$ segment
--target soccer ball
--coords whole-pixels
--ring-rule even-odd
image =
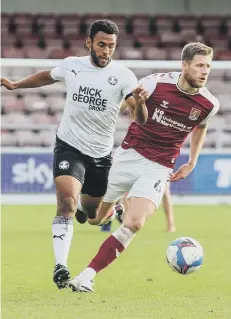
[[[203,249],[201,245],[194,239],[189,237],[180,237],[172,242],[167,249],[166,256],[167,262],[172,269],[177,272],[183,275],[187,275],[192,273],[196,271],[201,267],[203,260]]]

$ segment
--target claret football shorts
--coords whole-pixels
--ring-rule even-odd
[[[146,198],[150,200],[155,204],[156,208],[158,207],[162,199],[172,169],[159,164],[144,157],[131,148],[125,150],[125,149],[119,147],[115,153],[112,166],[110,171],[107,191],[104,197],[104,202],[113,202],[119,200],[127,191],[128,193],[127,198],[138,197]]]

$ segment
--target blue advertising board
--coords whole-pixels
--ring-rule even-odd
[[[2,174],[1,183],[1,189],[3,194],[15,194],[38,193],[54,193],[55,191],[53,180],[52,166],[53,156],[52,152],[39,152],[39,150],[34,152],[24,152],[19,150],[18,152],[9,152],[5,151],[2,153],[1,164],[1,170]],[[201,154],[196,167],[192,173],[184,180],[177,182],[171,184],[171,190],[173,194],[191,195],[201,194],[210,195],[214,194],[218,195],[225,194],[231,194],[231,153],[217,153],[209,153]],[[178,157],[175,170],[181,165],[187,162],[189,155],[183,154]]]

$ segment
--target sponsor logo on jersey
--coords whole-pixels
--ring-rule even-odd
[[[183,131],[189,133],[192,131],[193,127],[194,126],[187,126],[184,124],[174,120],[172,118],[165,116],[165,112],[162,110],[158,108],[156,108],[153,114],[152,119],[157,122],[163,125],[168,127],[172,127],[180,131]]]
[[[71,71],[71,74],[72,72],[75,76],[76,78],[76,75],[80,72],[76,72],[73,68]]]
[[[166,106],[170,103],[166,101],[161,101],[163,102],[159,105],[164,108],[168,108],[168,106]]]
[[[114,85],[116,85],[118,81],[118,79],[114,76],[110,76],[108,79],[109,84]]]
[[[65,170],[69,168],[70,164],[69,166],[69,162],[68,162],[64,160],[65,161],[63,161],[59,163],[59,167],[61,170]]]
[[[201,112],[202,111],[196,108],[192,108],[190,113],[189,118],[190,120],[195,121],[199,118]]]
[[[84,103],[89,105],[89,110],[100,111],[105,111],[106,109],[107,103],[107,99],[103,99],[101,95],[103,91],[95,88],[88,87],[84,87],[80,86],[79,89],[78,93],[74,93],[72,97],[73,101],[78,101],[76,102]]]

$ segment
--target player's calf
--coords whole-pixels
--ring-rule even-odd
[[[90,283],[92,283],[93,279],[97,273],[101,271],[118,258],[121,253],[125,250],[135,235],[132,231],[122,225],[110,236],[108,237],[100,247],[98,252],[89,264],[88,267],[83,270],[82,273],[70,281],[70,286],[73,291],[82,291],[83,287],[90,289],[91,287]]]
[[[81,204],[80,200],[79,200],[76,213],[75,212],[75,217],[78,223],[83,224],[87,222],[88,218],[90,218],[94,219],[96,217],[97,211],[97,207],[93,206],[93,207],[91,206],[83,209]]]

